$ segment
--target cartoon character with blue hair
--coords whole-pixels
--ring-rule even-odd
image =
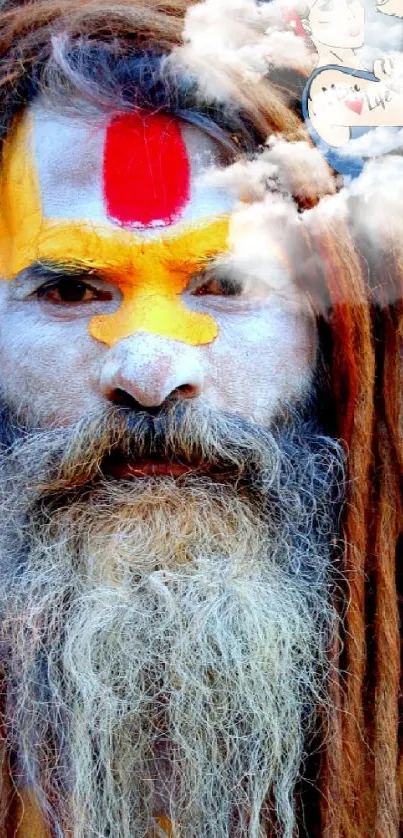
[[[364,71],[334,65],[317,69],[311,76],[304,90],[302,106],[306,123],[313,140],[321,149],[334,169],[340,173],[355,176],[362,170],[366,157],[372,157],[385,152],[385,144],[389,143],[388,151],[401,144],[399,128],[403,126],[403,78],[393,66],[393,61],[382,76],[380,68],[378,77],[374,72]],[[395,128],[395,133],[388,132],[388,139],[384,135],[384,142],[373,145],[373,130]],[[362,139],[368,134],[367,140]]]

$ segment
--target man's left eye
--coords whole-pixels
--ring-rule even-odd
[[[40,287],[36,292],[39,299],[55,305],[72,305],[83,304],[101,300],[111,300],[111,294],[94,287],[81,280],[77,280],[70,278],[61,278],[63,279],[53,280]]]
[[[243,289],[243,284],[238,280],[225,274],[221,275],[207,271],[193,277],[188,287],[188,291],[194,296],[208,296],[206,295],[225,297],[232,297],[241,296]]]

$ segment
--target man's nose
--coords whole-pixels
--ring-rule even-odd
[[[100,377],[100,389],[103,396],[114,403],[135,403],[145,408],[157,408],[173,397],[178,399],[198,397],[203,390],[204,378],[199,348],[159,336],[143,332],[139,332],[115,344],[105,356]]]

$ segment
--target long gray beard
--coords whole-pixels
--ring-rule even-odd
[[[12,530],[4,524],[4,554],[1,571],[2,653],[8,688],[7,725],[8,747],[17,754],[22,781],[32,789],[58,836],[132,838],[158,834],[159,816],[170,817],[176,834],[188,838],[257,838],[275,827],[284,838],[291,838],[296,827],[294,793],[316,709],[326,701],[327,651],[334,624],[329,601],[329,566],[335,527],[335,486],[341,481],[342,455],[336,444],[298,423],[277,436],[227,419],[221,435],[204,441],[204,454],[231,449],[231,464],[237,464],[238,479],[224,482],[206,475],[190,474],[178,479],[92,480],[79,491],[68,492],[72,473],[94,473],[94,425],[30,436],[3,457],[5,508],[14,510]],[[188,412],[177,439],[184,452],[187,438],[195,439],[197,419]],[[40,498],[46,472],[53,489]],[[252,463],[247,481],[241,482]]]

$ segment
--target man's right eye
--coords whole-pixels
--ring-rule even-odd
[[[43,301],[55,305],[80,305],[102,300],[103,301],[112,299],[111,293],[97,288],[79,279],[75,279],[71,277],[63,277],[65,278],[54,279],[46,283],[36,290],[36,296]]]

